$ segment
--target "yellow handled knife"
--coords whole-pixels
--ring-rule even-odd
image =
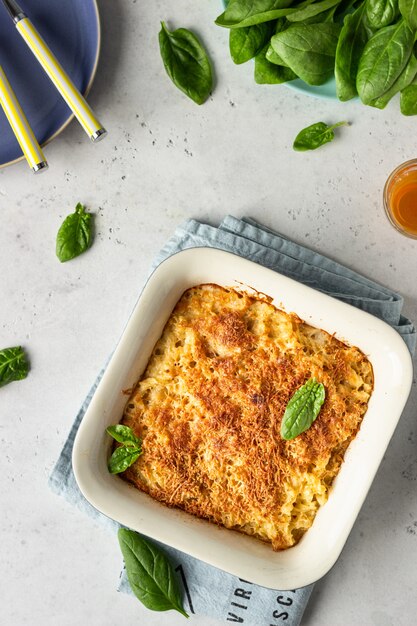
[[[2,0],[12,18],[18,31],[53,83],[93,142],[95,142],[103,138],[107,133],[84,98],[80,93],[72,81],[38,32],[33,24],[15,0]]]
[[[24,113],[2,67],[0,65],[0,103],[11,126],[29,165],[35,173],[41,172],[48,168],[48,164]]]

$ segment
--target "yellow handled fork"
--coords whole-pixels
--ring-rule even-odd
[[[0,65],[0,103],[19,143],[29,165],[35,173],[46,170],[48,166],[45,157],[12,88],[2,67]]]
[[[72,111],[91,140],[95,142],[103,138],[107,133],[84,98],[80,93],[70,78],[27,16],[15,0],[2,0],[12,18],[18,31],[53,83]]]

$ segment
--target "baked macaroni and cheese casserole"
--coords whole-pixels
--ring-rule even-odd
[[[373,388],[373,375],[371,363],[358,348],[346,345],[324,331],[309,325],[293,314],[286,313],[273,306],[268,298],[210,284],[189,288],[179,300],[154,348],[146,369],[128,400],[122,420],[142,441],[142,454],[121,476],[160,502],[271,543],[275,551],[295,545],[312,524],[318,508],[325,503],[333,480],[338,472],[348,445],[358,432]],[[325,389],[324,401],[315,420],[308,429],[288,441],[281,436],[281,424],[288,404],[296,392],[312,378],[319,382]]]

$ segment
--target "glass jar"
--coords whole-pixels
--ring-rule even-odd
[[[383,193],[384,207],[388,218],[393,226],[401,233],[409,237],[417,239],[417,159],[413,159],[398,166],[390,175],[386,182]]]

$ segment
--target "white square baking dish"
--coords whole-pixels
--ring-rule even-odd
[[[385,323],[366,313],[238,256],[211,248],[195,248],[180,252],[163,262],[148,280],[80,426],[73,449],[73,466],[77,482],[86,499],[102,513],[124,525],[242,578],[263,586],[283,590],[304,586],[321,578],[335,563],[345,543],[379,466],[407,399],[412,384],[412,364],[409,352],[399,334]],[[107,471],[111,442],[105,432],[106,426],[120,422],[127,398],[123,391],[132,387],[143,372],[153,349],[176,303],[187,288],[203,283],[212,283],[249,291],[253,289],[272,297],[272,303],[288,312],[293,312],[309,324],[325,330],[339,339],[360,348],[368,357],[373,367],[375,383],[369,406],[358,434],[347,450],[344,461],[331,489],[327,503],[320,508],[313,524],[296,546],[280,552],[273,552],[271,545],[240,533],[225,529],[176,509],[168,508]]]

